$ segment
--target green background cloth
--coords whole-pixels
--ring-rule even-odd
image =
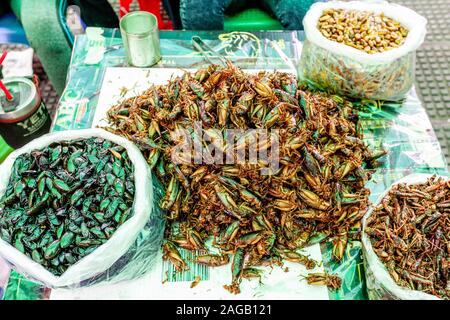
[[[240,0],[210,0],[206,6],[204,0],[180,0],[180,13],[183,29],[190,30],[220,30],[224,29],[224,20],[226,25],[232,23],[227,16],[234,16],[240,12],[248,10],[248,7],[262,9],[271,16],[279,21],[284,29],[293,30],[303,30],[302,19],[312,4],[318,1],[312,0],[270,0],[252,1],[248,0],[244,1]],[[239,20],[241,24],[247,26],[247,30],[255,30],[249,22],[253,20],[256,25],[262,14],[253,9],[253,12],[259,16],[251,17],[249,13],[234,18]],[[267,25],[272,28],[278,28],[277,24],[269,24]],[[274,30],[272,29],[264,29],[264,25],[260,25],[260,30]],[[265,21],[271,21],[266,16]],[[237,23],[232,25],[238,25]]]

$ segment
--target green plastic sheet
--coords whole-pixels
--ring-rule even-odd
[[[366,143],[376,150],[381,148],[389,151],[388,155],[382,158],[382,165],[372,176],[372,180],[366,184],[371,191],[370,199],[372,203],[393,182],[413,172],[438,173],[447,174],[447,164],[427,114],[413,88],[404,102],[370,101],[352,101],[360,116],[360,128],[364,133]],[[199,36],[215,50],[244,69],[289,69],[296,73],[295,67],[299,61],[303,33],[295,31],[265,32],[198,32],[160,31],[162,60],[155,67],[199,68],[209,64],[200,54],[193,50],[191,39],[194,35]],[[52,128],[56,130],[64,130],[90,128],[92,122],[106,67],[126,67],[124,50],[119,31],[115,29],[88,28],[87,33],[76,38],[66,86],[61,99]],[[342,288],[336,291],[329,291],[329,299],[367,299],[361,243],[357,241],[351,241],[348,246],[343,261],[337,263],[331,260],[331,241],[323,241],[321,247],[324,266],[327,272],[339,275],[343,281]],[[47,291],[12,272],[5,293],[5,299],[43,299]]]

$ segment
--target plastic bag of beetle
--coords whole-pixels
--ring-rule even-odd
[[[404,99],[414,83],[415,52],[422,43],[425,37],[427,20],[412,10],[402,6],[386,2],[370,3],[359,1],[349,2],[331,2],[314,4],[308,12],[303,21],[306,37],[302,51],[299,71],[301,79],[330,92],[355,98],[379,100],[391,100],[395,101]]]
[[[160,194],[147,164],[140,151],[132,142],[100,129],[89,129],[51,133],[35,140],[10,155],[0,167],[0,255],[15,269],[29,279],[50,288],[66,287],[71,288],[101,283],[111,283],[138,278],[151,270],[162,241],[164,226],[164,217],[157,204]]]
[[[394,186],[399,185],[406,184],[414,188],[414,185],[426,183],[428,179],[433,177],[438,178],[443,178],[444,183],[450,179],[449,177],[441,177],[430,174],[418,173],[420,174],[412,174],[405,177],[392,184],[379,198],[368,211],[363,219],[363,224],[362,241],[365,271],[366,276],[367,290],[369,298],[373,300],[435,300],[440,298],[419,290],[414,290],[398,285],[389,272],[386,266],[380,259],[375,251],[369,235],[368,219],[374,214],[374,208],[378,207]],[[419,285],[426,284],[427,286],[430,279],[422,279],[417,275],[412,275],[406,267],[403,271],[408,277],[413,277]],[[404,215],[405,206],[401,208],[400,216]],[[394,265],[393,267],[396,272],[396,277],[400,278],[398,271]],[[405,221],[409,221],[409,219],[399,222],[405,226]],[[413,259],[414,263],[420,262],[420,259]],[[388,202],[382,208],[389,207]],[[432,185],[430,189],[437,190]],[[389,261],[394,262],[392,257]],[[402,281],[401,278],[396,281]],[[394,234],[389,237],[393,238]]]

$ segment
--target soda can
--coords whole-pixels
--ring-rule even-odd
[[[16,149],[21,147],[37,137],[49,132],[51,124],[51,118],[43,101],[35,83],[27,78],[14,77],[3,79],[3,83],[13,96],[11,101],[7,99],[4,93],[0,91],[0,134],[8,145]]]

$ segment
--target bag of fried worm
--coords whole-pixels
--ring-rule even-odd
[[[402,6],[385,2],[375,3],[370,3],[360,1],[340,2],[315,3],[308,12],[303,21],[306,37],[302,51],[299,69],[299,76],[302,80],[322,89],[337,94],[357,98],[378,100],[401,100],[406,97],[414,82],[415,52],[422,43],[425,37],[427,20],[412,10]]]
[[[364,261],[367,289],[369,298],[373,300],[384,300],[388,299],[403,300],[432,300],[439,299],[438,297],[418,290],[414,290],[398,285],[391,275],[386,267],[375,252],[369,235],[367,234],[369,217],[373,214],[375,208],[380,205],[382,201],[392,188],[393,186],[404,183],[409,185],[413,185],[427,182],[427,179],[434,176],[430,174],[411,174],[397,181],[390,186],[369,209],[363,219],[363,224],[362,241]],[[441,177],[448,181],[449,177]],[[414,263],[419,262],[415,260]]]
[[[50,288],[86,286],[99,283],[110,283],[137,278],[151,270],[162,241],[164,222],[162,213],[157,205],[158,197],[151,172],[140,151],[132,142],[100,129],[90,129],[50,133],[37,139],[12,153],[0,167],[0,254],[12,267],[29,279]],[[21,179],[12,186],[13,179]]]

